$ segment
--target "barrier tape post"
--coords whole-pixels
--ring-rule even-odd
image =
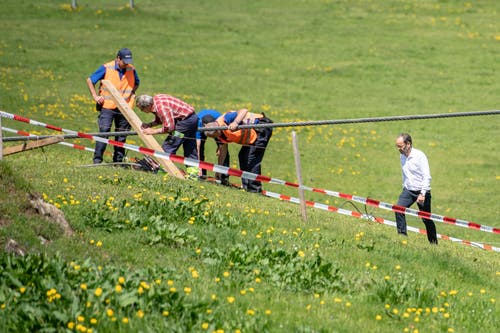
[[[2,117],[0,117],[0,162],[3,158],[3,144],[2,127]]]
[[[300,156],[299,152],[297,139],[296,132],[292,130],[293,147],[295,160],[296,172],[299,186],[298,190],[300,201],[300,205],[302,216],[304,222],[307,222],[307,216],[305,200],[304,195],[304,191],[302,187],[303,185],[302,181],[301,168]]]

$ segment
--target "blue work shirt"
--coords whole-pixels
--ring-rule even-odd
[[[211,109],[203,109],[197,113],[198,117],[198,128],[203,127],[202,120],[203,117],[208,115],[212,116],[215,120],[221,116],[221,115],[217,110]],[[201,131],[197,131],[196,134],[196,139],[206,139],[207,137]]]
[[[235,121],[236,117],[237,119],[238,112],[234,111],[233,111],[225,114],[224,115],[224,122],[228,125]],[[254,124],[258,124],[259,122],[259,118],[250,118],[245,121],[245,120],[238,125],[244,124],[242,125]],[[251,115],[251,113],[248,114]]]

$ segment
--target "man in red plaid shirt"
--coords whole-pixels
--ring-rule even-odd
[[[153,135],[155,134],[168,133],[162,147],[166,154],[175,154],[182,143],[184,153],[184,157],[198,159],[197,147],[195,138],[198,126],[198,117],[193,107],[185,102],[175,97],[164,94],[159,94],[154,96],[144,95],[138,96],[136,100],[136,106],[142,111],[146,113],[154,113],[155,119],[149,123],[143,123],[141,127],[144,134]],[[162,127],[156,128],[151,128],[161,123]]]

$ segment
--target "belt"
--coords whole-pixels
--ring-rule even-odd
[[[181,121],[189,118],[195,114],[195,112],[192,113],[184,117],[175,118],[177,119],[175,120]]]

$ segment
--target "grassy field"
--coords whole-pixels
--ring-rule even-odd
[[[2,250],[11,238],[30,254],[23,259],[2,253],[0,261],[0,331],[159,332],[356,332],[497,332],[499,324],[500,262],[498,253],[444,240],[435,248],[427,244],[426,236],[412,233],[406,240],[397,236],[393,227],[310,208],[307,222],[302,221],[299,206],[207,183],[180,181],[170,177],[111,167],[83,167],[92,161],[91,153],[57,145],[5,157],[0,164],[0,243]],[[27,2],[4,0],[0,14],[0,110],[76,131],[97,132],[95,110],[84,80],[100,65],[112,59],[120,47],[131,47],[141,83],[138,94],[168,93],[183,98],[199,110],[207,107],[225,111],[242,107],[265,113],[276,122],[289,122],[489,110],[498,110],[500,33],[497,1],[286,1],[135,1],[136,9],[128,9],[128,1],[78,1],[79,9],[71,10],[71,1]],[[411,132],[415,146],[427,153],[432,171],[433,212],[498,228],[500,163],[498,115],[428,120],[275,129],[263,165],[263,174],[296,183],[291,131],[298,134],[304,185],[395,203],[401,187],[399,157],[393,141],[400,132]],[[70,237],[29,210],[25,193],[37,193],[62,210],[76,234]],[[500,246],[498,235],[437,223],[438,234]],[[305,191],[306,199],[394,220],[393,213]],[[49,130],[2,118],[2,126],[47,135]],[[297,197],[296,189],[265,183],[264,189]],[[213,142],[208,143],[208,161],[215,162]],[[409,226],[424,228],[419,219],[408,217]],[[93,148],[93,143],[82,139],[70,141]],[[238,147],[234,146],[232,166],[236,168]],[[142,145],[135,136],[127,142]]]

